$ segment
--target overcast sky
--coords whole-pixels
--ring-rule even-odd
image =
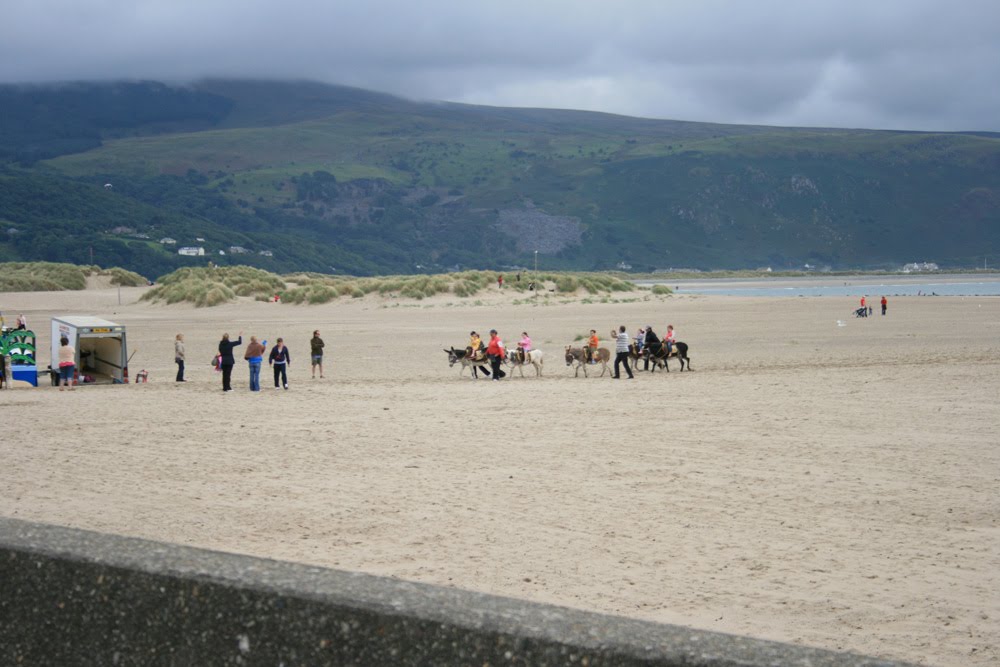
[[[495,105],[576,108],[660,118],[777,125],[1000,131],[1000,0],[532,0],[0,0],[0,82],[133,78],[182,81],[211,76],[301,78],[352,85],[411,97]]]

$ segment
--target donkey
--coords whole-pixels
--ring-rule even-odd
[[[685,364],[689,371],[693,370],[688,355],[688,344],[678,341],[673,343],[671,352],[668,355],[666,345],[662,345],[655,349],[650,351],[649,357],[653,364],[653,372],[659,364],[669,373],[669,366],[667,362],[672,359],[677,359],[680,363],[682,373],[685,369]]]
[[[485,358],[477,360],[470,358],[466,349],[458,350],[452,347],[443,351],[448,355],[449,367],[453,367],[457,363],[461,364],[460,373],[460,377],[464,374],[465,367],[472,367],[471,375],[472,379],[478,379],[477,369],[482,371],[488,378],[491,373],[487,369],[489,361]]]
[[[532,365],[536,371],[536,377],[542,376],[542,367],[544,362],[542,350],[534,349],[525,353],[525,358],[522,363],[518,350],[507,350],[507,361],[515,368],[519,370],[521,377],[524,377],[523,370],[524,365]],[[513,375],[513,370],[510,374]]]
[[[573,366],[575,363],[575,370],[574,377],[578,377],[579,370],[583,367],[585,377],[588,377],[587,368],[588,364],[584,350],[581,348],[574,348],[571,346],[567,346],[565,352],[566,366]],[[602,368],[601,378],[608,370],[608,362],[610,359],[610,351],[606,348],[600,346],[593,354],[594,361],[601,364]]]

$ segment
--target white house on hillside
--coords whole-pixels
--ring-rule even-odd
[[[205,256],[205,251],[203,247],[182,247],[178,249],[178,255],[191,256]]]
[[[175,239],[168,237],[164,237],[159,240],[159,243],[166,245],[176,245],[177,241]]]

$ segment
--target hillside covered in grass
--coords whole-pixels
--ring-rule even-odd
[[[535,256],[548,269],[605,270],[788,268],[891,268],[910,261],[934,261],[944,267],[974,266],[1000,249],[1000,137],[986,133],[938,133],[750,127],[636,118],[564,110],[512,109],[411,101],[358,89],[307,83],[208,81],[180,89],[149,83],[0,88],[0,99],[10,111],[0,122],[0,259],[47,259],[110,263],[159,274],[184,266],[246,264],[277,272],[304,271],[366,275],[382,273],[434,273],[467,268],[533,267]],[[207,256],[187,258],[176,254],[179,245],[203,247]]]
[[[106,278],[108,284],[123,286],[142,286],[148,283],[146,278],[136,273],[117,267],[106,269],[96,266],[81,266],[64,263],[36,262],[9,262],[0,264],[0,292],[82,290],[87,287],[88,278]]]

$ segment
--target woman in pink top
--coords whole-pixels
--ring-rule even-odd
[[[61,392],[65,386],[69,386],[70,390],[74,389],[71,383],[73,379],[75,370],[75,348],[69,345],[69,341],[67,337],[63,336],[60,340],[60,346],[58,353],[59,376],[62,382],[60,389]]]

